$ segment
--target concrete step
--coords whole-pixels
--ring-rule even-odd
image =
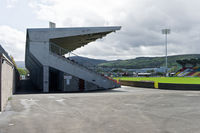
[[[59,70],[67,73],[77,77],[85,80],[94,84],[98,85],[99,87],[106,88],[114,88],[119,87],[121,86],[114,81],[108,78],[97,73],[96,72],[89,69],[82,65],[78,64],[77,63],[72,61],[68,59],[58,55],[51,52],[50,52],[49,56],[50,58],[53,62],[49,64],[49,66]]]

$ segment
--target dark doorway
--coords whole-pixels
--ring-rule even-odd
[[[16,90],[15,94],[33,94],[42,93],[42,90],[38,88],[40,87],[35,86],[30,79],[26,79],[24,80],[19,80],[18,86]]]
[[[54,69],[50,69],[49,74],[49,92],[56,92],[60,91],[59,88],[59,71],[58,71]]]
[[[80,91],[84,91],[85,89],[85,81],[83,79],[79,79],[79,89]]]

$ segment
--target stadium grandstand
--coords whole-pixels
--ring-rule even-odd
[[[182,66],[182,67],[175,75],[175,76],[180,77],[200,77],[200,66],[197,65],[200,64],[200,59],[191,59],[189,60],[185,59],[183,60],[177,60],[176,62]]]
[[[200,67],[185,67],[181,69],[175,74],[175,76],[182,77],[200,77]]]
[[[78,48],[80,48],[87,44],[103,37],[110,33],[114,32],[122,28],[118,26],[112,27],[87,27],[65,28],[55,28],[55,26],[50,26],[53,28],[45,28],[27,29],[26,48],[25,62],[26,66],[30,73],[30,78],[33,83],[36,87],[44,92],[56,92],[60,91],[63,92],[84,91],[88,91],[102,89],[108,89],[117,88],[121,86],[114,80],[104,76],[77,63],[69,58],[66,57],[66,55],[71,55],[71,52]]]

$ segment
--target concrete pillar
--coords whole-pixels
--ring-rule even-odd
[[[49,92],[49,66],[43,66],[43,92]]]

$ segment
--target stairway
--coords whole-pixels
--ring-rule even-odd
[[[37,54],[38,49],[41,49],[38,47],[44,47],[41,45],[36,45],[38,46],[32,45],[31,46],[30,52],[37,58],[37,60],[41,62],[41,64],[44,63],[43,65],[51,67],[58,70],[66,73],[84,80],[94,84],[101,88],[108,89],[120,87],[120,83],[119,85],[115,80],[110,79],[107,77],[101,75],[94,71],[89,69],[84,66],[70,60],[64,57],[63,56],[53,52],[50,50],[47,52],[44,51],[44,55],[46,53],[45,57],[47,58],[45,59],[44,60],[44,56],[39,56],[39,54]]]
[[[99,87],[106,88],[113,88],[120,87],[120,85],[116,82],[112,80],[107,77],[100,75],[102,74],[96,73],[97,72],[91,70],[84,66],[72,61],[68,59],[58,55],[51,52],[50,53],[49,57],[57,63],[53,63],[49,64],[49,66],[57,69],[61,71],[77,77],[87,81],[94,84],[98,85]],[[58,64],[63,64],[61,65],[56,65]]]

